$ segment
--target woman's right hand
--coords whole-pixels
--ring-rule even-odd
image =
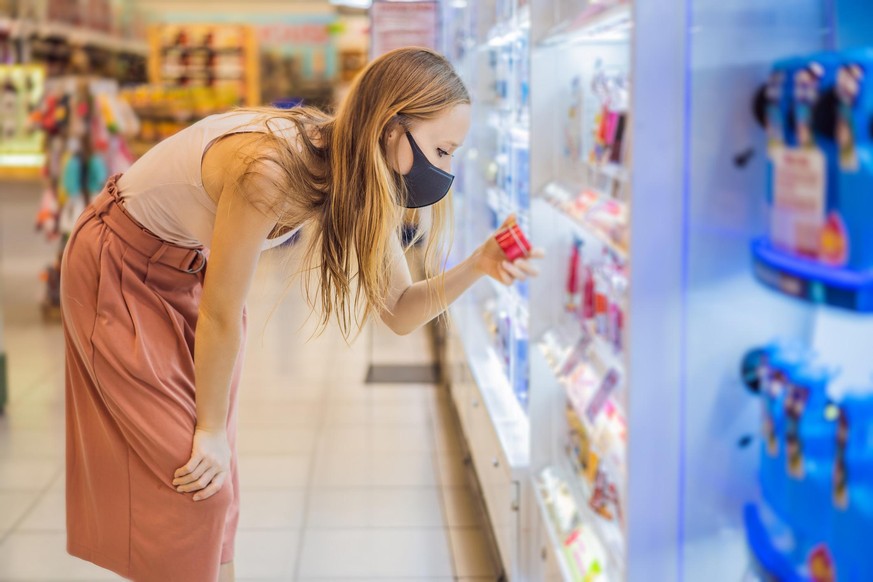
[[[220,491],[229,474],[231,454],[226,431],[212,431],[200,428],[195,428],[191,457],[187,463],[176,471],[174,476],[173,485],[179,493],[186,493],[197,492],[194,496],[194,501],[205,500]]]

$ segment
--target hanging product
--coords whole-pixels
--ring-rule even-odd
[[[58,307],[59,263],[66,239],[90,200],[99,193],[110,175],[127,169],[133,160],[125,141],[139,129],[139,125],[129,106],[118,95],[117,83],[111,80],[83,77],[66,77],[51,80],[47,85],[45,98],[32,115],[32,120],[44,130],[46,135],[46,159],[43,173],[46,185],[35,224],[50,240],[60,236],[60,247],[57,259],[47,270],[44,278],[47,284],[44,311],[48,316],[57,317]]]

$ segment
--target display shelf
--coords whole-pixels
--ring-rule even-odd
[[[505,133],[511,137],[513,142],[518,145],[529,146],[530,132],[528,117],[522,114],[517,115],[511,112],[502,112],[498,110],[489,112],[487,125],[498,132]]]
[[[508,287],[490,277],[488,279],[490,286],[494,289],[495,293],[501,300],[504,305],[509,305],[520,318],[521,322],[526,328],[526,322],[529,321],[529,308],[527,302],[519,293],[515,285]]]
[[[873,270],[857,271],[829,266],[812,260],[790,255],[773,246],[767,236],[753,241],[752,248],[755,277],[765,285],[787,295],[814,303],[825,304],[866,313],[873,312]]]
[[[574,19],[565,21],[547,31],[543,37],[537,42],[537,46],[548,47],[565,44],[573,44],[589,42],[629,42],[633,22],[630,3],[621,3],[612,6],[607,6],[600,4],[590,4]]]
[[[574,197],[566,187],[554,182],[547,185],[539,195],[549,202],[550,206],[568,221],[573,224],[583,237],[592,236],[608,248],[622,261],[627,261],[629,254],[626,242],[618,240],[603,229],[585,219],[588,209],[592,209],[605,202],[607,199],[588,190],[589,202],[586,210],[582,211],[583,217],[570,212],[570,208],[574,203]],[[621,212],[626,215],[627,211],[624,203],[610,198],[609,202],[622,208]]]
[[[560,338],[557,333],[547,333],[538,344],[555,378],[559,383],[563,382],[561,378],[572,371],[569,367],[586,362],[593,366],[598,378],[602,380],[609,371],[613,369],[617,370],[624,376],[625,363],[620,352],[594,331],[592,322],[585,322],[578,325],[581,331],[570,339],[569,334],[564,334],[564,338]]]
[[[92,46],[114,52],[127,53],[145,57],[149,51],[148,43],[143,40],[130,39],[99,31],[57,22],[18,20],[12,20],[10,28],[15,38],[27,38],[34,35],[45,38],[61,38],[70,44]]]
[[[578,487],[578,481],[568,467],[557,464],[542,469],[534,484],[534,490],[543,519],[549,524],[549,536],[560,559],[562,573],[567,581],[585,581],[588,574],[599,574],[606,580],[624,580],[624,538],[620,528],[615,523],[607,521],[590,510],[585,493]],[[542,482],[544,474],[550,474],[550,480],[562,487],[566,495],[564,512],[572,511],[574,515],[569,518],[569,527],[563,528],[556,521],[554,511],[550,510],[548,498],[544,493]],[[575,534],[588,534],[584,549],[590,551],[590,556],[574,556],[572,550],[568,550],[568,543]]]
[[[571,558],[567,554],[567,547],[568,535],[558,523],[547,499],[547,493],[541,482],[535,482],[533,489],[541,524],[546,532],[548,540],[559,567],[562,579],[575,581],[583,579],[571,562]]]
[[[513,391],[508,377],[481,318],[464,317],[462,310],[453,306],[450,313],[454,321],[464,321],[464,325],[459,327],[459,332],[469,367],[482,395],[485,405],[495,429],[504,455],[512,468],[513,475],[520,475],[519,471],[525,470],[529,462],[529,448],[530,428],[528,419]]]
[[[561,573],[561,577],[565,580],[575,580],[577,577],[571,568],[570,564],[565,552],[563,540],[565,537],[561,535],[561,530],[547,504],[543,488],[535,484],[533,489],[540,518],[540,522],[548,537],[550,549],[557,563]]]

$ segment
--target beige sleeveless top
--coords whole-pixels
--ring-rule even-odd
[[[207,117],[157,144],[131,166],[119,180],[119,190],[126,209],[140,224],[165,241],[186,247],[210,246],[216,213],[216,205],[204,188],[201,172],[201,162],[208,148],[219,138],[233,133],[260,132],[268,131],[263,124],[253,122],[259,114],[247,112],[231,112]],[[296,137],[296,128],[288,121],[286,126],[277,119],[270,122],[276,133],[288,133],[289,140]],[[286,242],[299,228],[279,237],[265,241],[264,250]]]

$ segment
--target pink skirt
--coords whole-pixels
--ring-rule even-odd
[[[237,361],[231,389],[227,429],[232,453],[231,477],[216,496],[194,503],[191,493],[179,494],[172,485],[175,471],[190,458],[195,422],[194,341],[206,256],[201,249],[187,249],[166,243],[147,231],[122,209],[115,175],[79,220],[67,243],[61,267],[61,294],[66,356],[66,500],[68,552],[136,581],[215,581],[221,564],[232,560],[239,513],[239,488],[236,443],[237,398],[241,357]]]

